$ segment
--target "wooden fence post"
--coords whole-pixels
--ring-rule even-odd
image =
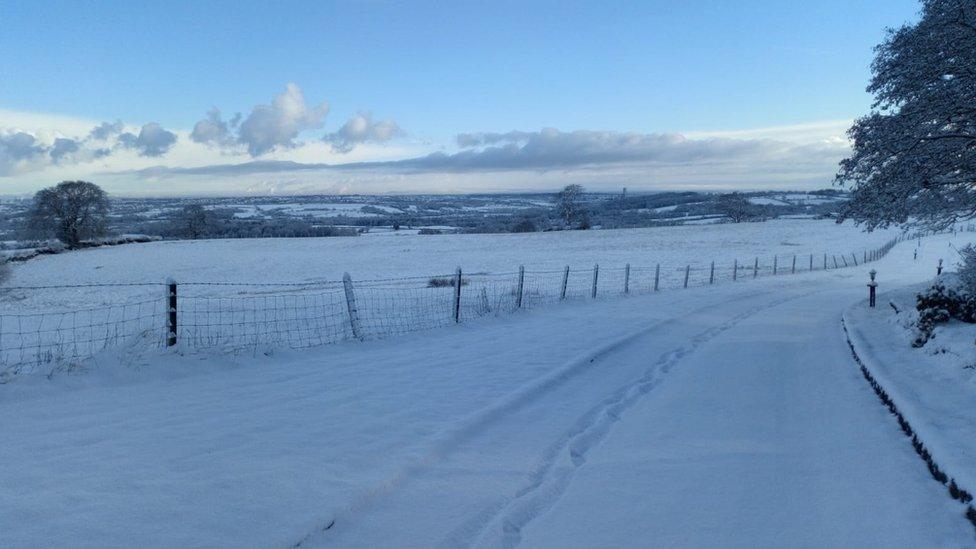
[[[657,263],[655,269],[654,288],[655,293],[659,290],[659,285],[660,265],[661,264]]]
[[[599,266],[597,263],[594,267],[592,286],[592,298],[597,298],[598,279],[599,271]]]
[[[839,266],[837,262],[836,255],[832,255],[833,262],[835,270],[837,268],[839,268]]]
[[[810,254],[809,257],[809,271],[811,271],[812,272],[814,268],[813,263],[813,254]]]
[[[570,267],[567,265],[565,268],[563,276],[562,285],[561,289],[560,300],[565,300],[567,291],[567,288],[570,271]]]
[[[844,264],[845,269],[847,266],[848,268],[848,262],[847,264],[846,259],[843,254],[842,254],[841,258]]]
[[[166,345],[169,347],[177,345],[178,321],[178,309],[177,286],[176,281],[171,278],[167,280],[167,294],[168,298],[167,317],[167,334]]]
[[[732,280],[735,281],[737,280],[738,265],[737,260],[738,259],[734,259],[733,271],[733,275]]]
[[[778,274],[778,256],[774,255],[773,274],[774,276]]]
[[[755,258],[754,265],[754,276],[752,277],[756,278],[758,275],[758,258]]]
[[[855,253],[852,253],[852,259],[854,263],[855,266],[858,266],[857,258]]]
[[[524,286],[524,266],[520,264],[518,274],[518,284],[517,289],[516,308],[521,308],[522,306]]]
[[[796,262],[797,256],[794,254],[792,261],[791,274],[795,274],[796,272]]]
[[[454,284],[454,299],[453,308],[454,318],[456,323],[460,323],[461,303],[461,288],[463,283],[461,266],[456,269]]]
[[[347,307],[347,311],[351,329],[355,339],[363,340],[363,334],[361,330],[360,321],[351,277],[349,273],[344,273],[343,278],[343,284]]]
[[[827,259],[827,255],[825,252],[823,260],[823,269],[826,270],[827,270],[828,266]]]
[[[629,283],[631,267],[628,262],[625,266],[624,294],[629,294]]]
[[[686,265],[686,267],[684,277],[684,282],[683,287],[686,288],[688,287],[689,276],[690,272],[690,265]]]
[[[715,263],[716,262],[712,261],[710,267],[709,281],[709,285],[711,285],[714,283]]]

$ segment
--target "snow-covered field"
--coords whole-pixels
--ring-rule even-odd
[[[840,328],[841,312],[864,299],[868,268],[878,269],[882,292],[930,278],[937,259],[973,236],[931,237],[915,262],[912,243],[899,244],[888,257],[870,266],[610,300],[580,301],[393,339],[255,356],[187,355],[157,351],[115,351],[83,364],[87,371],[0,385],[4,438],[0,455],[0,547],[146,547],[480,547],[705,546],[738,547],[824,546],[971,547],[976,539],[959,503],[950,500],[859,374]]]
[[[848,224],[837,225],[831,221],[787,220],[756,223],[640,229],[485,235],[401,235],[387,238],[249,239],[227,240],[172,241],[90,250],[36,259],[15,267],[9,286],[123,283],[160,283],[170,277],[180,282],[278,283],[338,281],[346,271],[356,280],[427,276],[452,273],[458,265],[467,273],[514,273],[520,264],[530,271],[559,271],[568,265],[576,269],[590,269],[597,263],[604,269],[621,269],[627,264],[650,271],[660,262],[663,276],[677,280],[687,264],[701,269],[715,260],[719,276],[729,277],[734,261],[751,267],[758,257],[761,269],[770,269],[776,255],[781,268],[791,265],[793,254],[799,254],[798,267],[805,270],[813,253],[815,264],[822,266],[823,254],[847,254],[837,262],[852,262],[852,252],[861,260],[863,250],[877,247],[897,234],[894,230],[866,234]],[[118,288],[110,291],[96,288],[38,292],[9,292],[0,294],[0,310],[24,311],[116,303],[125,298],[142,296],[146,290]]]
[[[681,227],[665,229],[570,232],[506,235],[406,236],[381,239],[290,239],[160,242],[114,250],[68,253],[64,261],[41,258],[18,265],[8,289],[0,294],[0,378],[47,370],[90,357],[106,346],[131,345],[161,346],[167,330],[166,304],[160,269],[179,282],[178,337],[184,348],[221,348],[235,352],[260,346],[303,348],[355,338],[374,339],[554,302],[567,298],[600,297],[724,283],[730,280],[850,266],[867,259],[867,248],[877,248],[887,234],[866,235],[826,222],[795,221],[705,228]],[[355,272],[357,322],[348,320],[349,299],[338,281],[345,269]],[[463,266],[461,297],[455,298],[449,261]],[[807,253],[816,245],[836,247],[827,255]],[[528,265],[524,276],[516,273],[518,262]]]

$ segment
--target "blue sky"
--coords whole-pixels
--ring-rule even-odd
[[[788,174],[784,144],[807,146],[841,138],[845,124],[871,107],[865,91],[873,49],[886,28],[914,19],[919,4],[905,0],[787,2],[751,1],[539,2],[314,2],[258,3],[220,2],[5,2],[0,5],[0,135],[8,136],[6,153],[0,140],[0,192],[25,192],[70,173],[104,181],[119,193],[150,194],[205,192],[359,192],[512,190],[548,187],[566,181],[654,188],[697,186],[824,186],[830,182],[832,164]],[[234,129],[219,141],[195,141],[190,133],[212,107],[219,107],[225,122],[239,112],[245,122],[258,105],[273,105],[274,98],[297,89],[309,111],[259,148]],[[478,168],[395,162],[458,152],[457,134],[502,134],[467,154],[505,147],[521,160]],[[604,149],[630,146],[620,135],[638,136],[644,148],[674,141],[646,140],[647,136],[675,135],[745,151],[720,159],[695,147],[691,157],[633,151],[615,157]],[[584,163],[526,161],[524,156],[538,148],[601,149]],[[130,140],[89,145],[85,126],[122,120]],[[218,176],[203,168],[255,162],[297,162],[300,170],[249,168]],[[76,141],[78,147],[50,162],[54,138]],[[726,140],[776,141],[775,154]],[[14,149],[14,133],[34,137],[33,149]],[[360,112],[373,114],[342,131],[343,125]],[[140,134],[148,123],[174,136],[152,131]],[[340,136],[349,152],[335,153]],[[557,128],[560,134],[532,133]],[[328,112],[314,110],[327,102]]]

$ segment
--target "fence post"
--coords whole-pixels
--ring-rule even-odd
[[[737,259],[734,259],[733,274],[732,280],[734,281],[738,280],[737,279],[738,266]]]
[[[686,265],[685,273],[684,278],[684,282],[683,287],[686,288],[688,287],[689,276],[690,270],[690,265]]]
[[[845,268],[849,266],[846,260],[846,259],[843,254],[842,254],[841,258],[844,264],[844,266]]]
[[[354,338],[361,340],[363,339],[355,296],[352,281],[348,272],[343,275],[343,283],[350,325]]]
[[[517,289],[516,308],[521,308],[522,306],[524,286],[524,266],[520,264],[518,274],[518,284]]]
[[[797,256],[794,254],[792,261],[791,274],[795,274],[796,272],[796,262]]]
[[[631,266],[628,262],[625,267],[625,271],[624,292],[625,294],[629,294],[629,282]]]
[[[855,253],[852,253],[852,259],[854,263],[855,266],[858,266],[857,258]]]
[[[937,275],[941,275],[943,268],[943,260],[940,258],[938,262],[937,271]]]
[[[813,263],[813,256],[811,253],[809,256],[809,271],[811,271],[812,272],[814,268]]]
[[[460,323],[461,303],[462,271],[460,265],[456,270],[455,276],[454,293],[454,302],[453,306],[455,323]]]
[[[166,280],[168,303],[167,310],[168,314],[167,323],[167,334],[166,345],[169,347],[177,345],[178,319],[178,308],[177,285],[176,281],[171,278]]]
[[[598,279],[599,271],[599,266],[597,263],[594,267],[593,279],[592,284],[592,298],[597,298]]]
[[[755,258],[754,265],[754,277],[755,279],[758,275],[758,258]]]
[[[862,259],[862,263],[867,263],[868,261],[868,253],[865,249]]]
[[[836,255],[832,255],[833,262],[834,266],[835,269],[839,268],[839,266],[836,259]]]
[[[778,274],[778,256],[774,256],[773,274],[774,276]]]
[[[566,296],[569,275],[570,273],[570,267],[567,265],[565,268],[563,276],[562,285],[561,289],[560,300],[565,300]]]
[[[710,266],[709,285],[711,285],[714,283],[715,263],[716,262],[712,261]]]
[[[657,263],[655,268],[654,289],[655,292],[659,290],[659,285],[660,265],[661,264]]]
[[[827,270],[828,266],[827,259],[827,255],[825,252],[823,260],[823,266],[824,270]]]

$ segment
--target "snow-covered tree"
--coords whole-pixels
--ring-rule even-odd
[[[43,189],[35,194],[34,201],[28,221],[28,231],[35,237],[53,237],[58,239],[69,248],[77,248],[83,240],[103,236],[106,232],[109,204],[107,194],[95,184],[83,181],[65,181],[54,187]]]
[[[581,185],[573,184],[567,186],[556,195],[556,207],[560,218],[570,225],[584,222],[588,225],[589,221],[582,200],[584,189]]]
[[[871,229],[897,224],[914,224],[935,228],[944,227],[958,220],[976,217],[976,3],[971,0],[923,0],[920,21],[889,31],[886,39],[876,49],[871,82],[867,89],[875,98],[871,113],[857,120],[847,134],[853,142],[853,154],[842,162],[837,181],[852,184],[852,199],[838,220],[849,218]]]
[[[758,215],[758,208],[738,192],[719,195],[715,202],[715,207],[717,211],[725,215],[734,223],[740,223]]]
[[[197,204],[192,204],[184,207],[176,217],[174,221],[174,229],[176,233],[185,238],[191,239],[195,239],[214,234],[216,233],[218,222],[214,214],[202,206]]]
[[[971,244],[969,244],[959,250],[960,260],[957,270],[960,278],[969,292],[976,295],[976,248]]]

